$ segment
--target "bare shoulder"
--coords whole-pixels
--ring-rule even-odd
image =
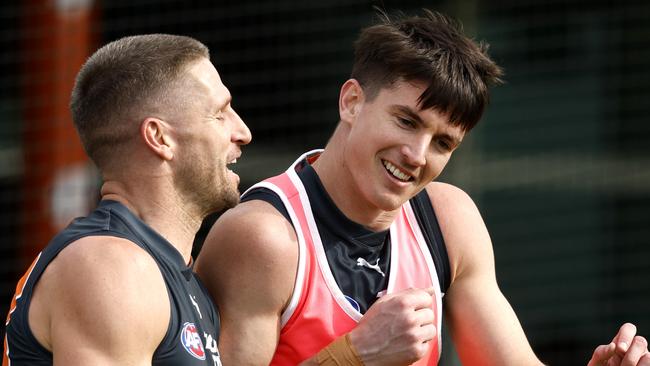
[[[476,205],[470,196],[461,189],[450,184],[438,182],[431,182],[426,188],[428,194],[446,239],[447,236],[460,234],[462,232],[474,232],[485,227],[480,213]]]
[[[240,259],[245,262],[261,260],[265,261],[270,260],[284,262],[290,262],[292,258],[290,253],[297,250],[295,232],[290,222],[271,205],[263,201],[255,200],[242,203],[224,213],[216,222],[210,230],[196,264],[197,271],[215,257],[227,254],[231,256],[227,262],[232,262],[236,259]]]
[[[485,265],[493,267],[493,257],[492,244],[486,227],[478,208],[470,196],[461,189],[450,184],[438,182],[429,183],[426,188],[436,214],[446,245],[452,270],[452,280],[460,274],[470,272]]]
[[[246,292],[249,296],[265,298],[269,306],[276,307],[288,300],[292,291],[298,258],[298,248],[296,235],[291,223],[271,205],[263,201],[251,200],[240,204],[223,214],[212,227],[197,259],[195,269],[220,307],[225,306],[224,301],[235,301],[239,297],[242,302],[257,300],[253,298],[244,298],[239,286],[256,290]]]
[[[90,236],[79,239],[67,246],[48,266],[36,286],[29,312],[30,326],[39,341],[47,348],[64,354],[75,341],[101,353],[103,344],[125,345],[123,350],[127,358],[129,347],[126,343],[138,338],[146,350],[148,345],[152,352],[162,339],[168,326],[170,306],[163,278],[155,261],[147,252],[129,240],[110,236]]]
[[[425,187],[434,207],[443,210],[450,210],[455,214],[461,214],[464,212],[468,213],[477,209],[471,197],[463,190],[451,184],[440,182],[432,182]]]
[[[298,246],[295,232],[290,222],[270,204],[258,199],[241,203],[223,214],[212,227],[196,261],[195,270],[209,291],[219,310],[221,325],[219,347],[224,364],[243,365],[255,365],[268,364],[271,360],[277,345],[280,330],[281,316],[291,297],[297,272]]]
[[[88,236],[75,241],[62,250],[49,266],[46,272],[50,271],[58,276],[52,276],[56,282],[62,282],[61,285],[90,286],[99,287],[103,290],[118,291],[130,291],[132,286],[138,286],[136,282],[142,282],[148,286],[155,282],[164,282],[160,271],[153,257],[146,251],[131,241],[123,238],[111,236]],[[62,281],[66,278],[78,280],[73,283]],[[116,282],[119,279],[131,279],[126,283]],[[67,276],[81,276],[69,278]]]

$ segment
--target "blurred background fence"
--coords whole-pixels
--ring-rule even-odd
[[[71,124],[67,105],[73,78],[84,59],[100,45],[125,35],[159,32],[193,35],[210,46],[213,60],[234,97],[235,108],[251,128],[254,138],[237,167],[244,189],[259,179],[278,173],[300,152],[323,146],[336,123],[338,88],[350,73],[353,42],[360,28],[373,22],[373,5],[414,14],[424,7],[448,13],[460,19],[471,36],[489,41],[493,58],[505,68],[507,84],[494,90],[491,106],[483,121],[466,139],[440,179],[465,189],[476,200],[492,235],[500,284],[519,316],[535,351],[550,365],[584,365],[595,345],[608,342],[622,321],[635,321],[643,334],[650,335],[650,96],[650,1],[519,0],[402,1],[322,0],[318,1],[106,0],[28,0],[0,4],[0,312],[6,313],[16,281],[50,236],[72,217],[86,213],[96,203],[98,178],[86,161]],[[452,356],[443,363],[456,364]]]

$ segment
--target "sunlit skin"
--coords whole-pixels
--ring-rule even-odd
[[[249,143],[251,139],[250,131],[233,108],[231,104],[232,96],[221,80],[217,71],[209,60],[203,59],[189,70],[190,76],[183,98],[189,101],[180,113],[175,113],[171,123],[173,136],[178,139],[178,167],[174,175],[174,180],[186,195],[199,206],[203,215],[216,211],[232,207],[239,201],[239,176],[226,167],[242,156],[240,146]]]
[[[389,88],[384,88],[370,101],[356,80],[349,80],[341,90],[341,122],[334,135],[340,151],[326,151],[323,155],[339,154],[344,166],[335,168],[321,162],[321,158],[313,164],[327,190],[339,208],[351,219],[376,230],[387,228],[399,207],[415,195],[440,174],[448,162],[453,152],[460,145],[465,133],[460,127],[450,124],[448,115],[433,109],[420,109],[418,99],[426,87],[420,84],[399,81]],[[398,177],[392,173],[396,168]],[[352,201],[349,197],[358,198]]]
[[[124,144],[124,150],[114,154],[115,163],[103,170],[102,200],[118,201],[170,244],[187,264],[191,263],[192,243],[202,220],[208,213],[237,203],[239,177],[227,167],[241,156],[241,147],[251,140],[250,131],[232,108],[230,93],[207,58],[200,58],[179,71],[177,80],[168,82],[160,93],[153,93],[121,122],[130,127],[132,135]],[[80,238],[66,246],[46,268],[34,290],[29,309],[29,325],[34,336],[45,349],[52,352],[54,365],[149,365],[167,334],[173,309],[167,285],[152,254],[128,239],[110,235],[89,235]]]
[[[348,80],[342,88],[339,100],[340,122],[322,154],[312,163],[327,192],[346,217],[371,229],[382,230],[389,227],[401,205],[425,188],[438,220],[448,253],[452,283],[445,294],[446,321],[461,361],[467,365],[540,365],[511,306],[501,292],[496,281],[491,239],[478,210],[468,195],[450,184],[432,182],[441,172],[464,137],[462,129],[453,125],[444,113],[432,109],[420,110],[418,99],[424,89],[423,85],[401,82],[380,90],[374,98],[368,100],[357,80]],[[291,224],[275,207],[262,200],[249,200],[228,211],[215,223],[206,240],[195,267],[217,303],[221,318],[220,350],[224,364],[249,365],[269,365],[281,339],[281,317],[293,294],[299,260],[298,237]],[[432,297],[429,289],[411,289],[383,296],[373,304],[356,327],[346,334],[365,365],[383,366],[412,363],[423,356],[436,333],[433,311],[420,311],[430,308]],[[600,347],[589,366],[619,366],[621,363],[607,363],[615,349],[612,345]],[[614,339],[630,342],[636,331],[625,327]],[[315,356],[300,363],[304,366],[321,365]],[[637,354],[641,354],[648,348],[635,341]]]

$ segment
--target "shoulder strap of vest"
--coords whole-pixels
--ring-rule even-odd
[[[434,211],[426,190],[423,190],[410,200],[414,212],[418,223],[421,229],[431,252],[440,283],[441,292],[446,293],[451,281],[449,260],[444,240]]]

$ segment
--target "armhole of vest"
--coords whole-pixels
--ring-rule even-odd
[[[51,262],[69,243],[67,243],[53,253],[46,252],[46,248],[38,254],[33,263],[27,270],[23,276],[27,276],[21,290],[20,298],[24,299],[23,305],[19,309],[15,307],[13,312],[9,309],[9,320],[5,325],[5,334],[3,338],[3,347],[5,339],[7,342],[6,346],[9,347],[9,340],[10,336],[8,327],[12,326],[24,329],[23,335],[28,339],[26,341],[31,342],[38,348],[32,351],[41,353],[45,356],[52,357],[52,353],[43,346],[38,340],[34,334],[29,323],[29,310],[33,295],[34,288]],[[5,354],[9,359],[9,349],[4,349]],[[13,294],[12,299],[17,296],[17,292]],[[16,299],[16,306],[18,306],[18,299]]]
[[[445,243],[432,205],[427,193],[426,188],[410,200],[417,220],[422,230],[432,255],[440,283],[441,291],[445,294],[450,285],[450,265]]]
[[[167,329],[165,334],[154,351],[152,359],[163,356],[173,350],[177,337],[176,338],[177,332],[181,330],[181,325],[178,306],[176,304],[178,300],[174,298],[172,289],[171,289],[162,267],[156,258],[149,252],[149,248],[142,248],[147,251],[148,251],[156,263],[157,265],[164,283],[170,308],[170,316]]]
[[[273,183],[267,181],[263,181],[253,186],[242,195],[242,199],[247,198],[247,200],[262,200],[272,205],[293,227],[297,238],[299,254],[296,277],[293,290],[287,308],[281,313],[280,325],[282,329],[289,324],[298,309],[303,298],[304,282],[307,275],[306,265],[307,259],[307,246],[302,237],[301,229],[293,219],[290,210],[295,214],[286,196],[280,196],[282,189]],[[255,197],[249,198],[252,193]]]
[[[293,223],[290,216],[282,200],[278,194],[272,190],[268,188],[264,187],[255,187],[249,191],[244,194],[241,199],[241,202],[256,200],[260,200],[268,203],[273,206],[276,210],[284,216],[289,223],[293,226]]]
[[[23,286],[21,294],[21,298],[25,299],[22,308],[13,310],[21,312],[20,322],[19,326],[23,328],[25,336],[38,348],[38,352],[51,356],[52,352],[46,349],[39,341],[34,334],[29,323],[29,310],[33,297],[33,293],[36,285],[48,267],[57,257],[60,253],[72,243],[85,237],[96,235],[99,236],[103,235],[103,232],[92,232],[77,236],[73,236],[60,245],[55,249],[51,249],[47,246],[39,253],[31,270],[28,269],[29,273],[24,273],[27,277]],[[11,320],[4,325],[8,327]],[[5,334],[8,340],[9,335]]]

